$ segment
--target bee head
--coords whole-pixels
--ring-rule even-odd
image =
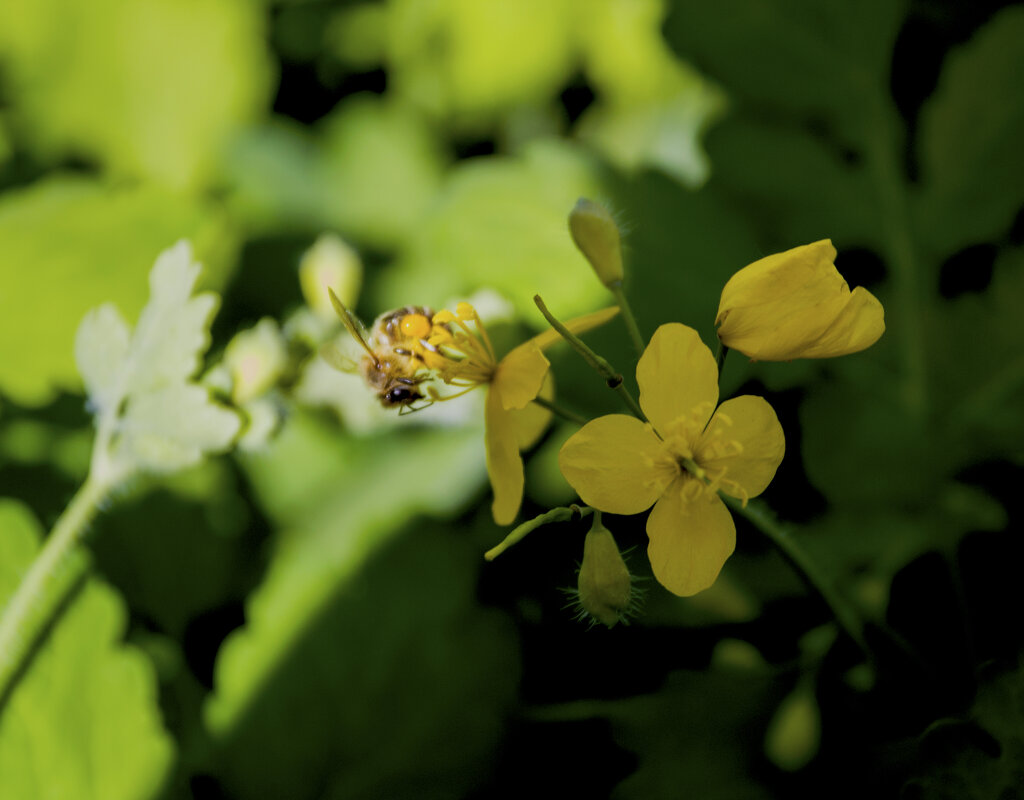
[[[409,386],[399,385],[390,389],[380,397],[385,406],[405,405],[422,398],[422,395],[415,389]]]

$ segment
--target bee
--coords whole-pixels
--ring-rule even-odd
[[[408,345],[417,340],[427,347],[425,340],[431,329],[433,313],[430,309],[417,306],[408,306],[384,313],[376,319],[368,333],[330,288],[330,299],[349,334],[358,342],[365,352],[357,366],[332,345],[328,344],[321,349],[321,354],[330,365],[344,372],[358,371],[386,409],[398,407],[400,414],[414,411],[413,403],[425,399],[418,386],[429,377],[423,360]]]

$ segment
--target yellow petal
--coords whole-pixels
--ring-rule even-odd
[[[494,494],[492,512],[495,522],[500,525],[509,525],[514,521],[521,505],[524,482],[523,462],[520,456],[514,412],[505,411],[497,394],[488,388],[485,410],[485,436],[487,469]]]
[[[735,548],[735,526],[729,511],[717,495],[701,492],[691,499],[684,490],[686,483],[695,479],[681,476],[669,488],[654,507],[647,521],[647,531],[649,538],[648,554],[655,578],[670,591],[681,596],[690,596],[712,586],[722,567]]]
[[[514,427],[518,449],[524,450],[533,446],[543,433],[551,419],[552,413],[547,409],[537,404],[531,402],[523,408],[504,411],[510,418],[510,424]],[[549,400],[554,398],[554,386],[552,376],[549,372],[538,396]]]
[[[763,397],[745,395],[726,401],[718,408],[707,427],[695,452],[695,461],[712,475],[724,469],[725,473],[721,487],[723,491],[738,498],[753,497],[763,492],[773,478],[785,452],[785,441],[782,428],[773,409]],[[741,448],[729,447],[737,442]]]
[[[563,445],[559,455],[559,463],[563,475],[585,503],[603,511],[620,514],[640,513],[651,506],[679,473],[679,468],[650,427],[633,417],[624,415],[608,415],[589,422]]]
[[[639,361],[636,374],[640,392],[640,405],[650,421],[661,434],[667,435],[673,421],[683,415],[688,414],[702,404],[706,404],[706,415],[696,421],[698,429],[702,428],[710,417],[718,398],[718,372],[715,358],[694,329],[679,323],[668,323],[657,329]]]
[[[757,360],[788,360],[801,357],[808,346],[818,340],[840,315],[850,299],[850,289],[833,264],[836,252],[829,240],[823,240],[763,258],[749,265],[732,276],[723,289],[716,321],[719,337],[725,345]]]
[[[803,351],[801,358],[823,358],[839,356],[861,351],[875,343],[885,331],[884,312],[882,304],[867,290],[862,287],[857,287],[853,291],[844,309],[823,334]]]
[[[502,406],[506,410],[523,408],[529,404],[537,397],[551,364],[537,346],[530,341],[513,349],[500,361],[492,379],[490,391],[499,398]]]
[[[579,335],[606,323],[619,313],[618,306],[607,308],[578,317],[564,323],[566,327],[571,333]],[[531,343],[543,350],[562,340],[562,336],[555,329],[550,329],[532,338],[527,344]]]

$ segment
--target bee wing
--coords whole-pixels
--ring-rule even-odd
[[[320,351],[320,356],[332,367],[342,372],[351,373],[357,372],[358,366],[356,362],[344,355],[340,349],[333,343],[328,342],[321,346]]]
[[[380,362],[368,343],[367,336],[360,322],[351,313],[333,291],[332,289],[328,288],[330,299],[338,315],[349,334],[357,341],[376,363]]]

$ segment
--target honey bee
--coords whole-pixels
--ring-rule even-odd
[[[329,289],[330,299],[349,334],[357,341],[365,352],[357,366],[330,343],[321,348],[321,356],[335,368],[347,372],[358,371],[386,409],[398,407],[400,414],[412,411],[414,402],[425,399],[418,386],[429,377],[425,363],[408,345],[415,340],[429,348],[425,341],[431,330],[433,311],[425,307],[408,306],[384,313],[377,318],[369,333],[343,304],[333,291]]]

